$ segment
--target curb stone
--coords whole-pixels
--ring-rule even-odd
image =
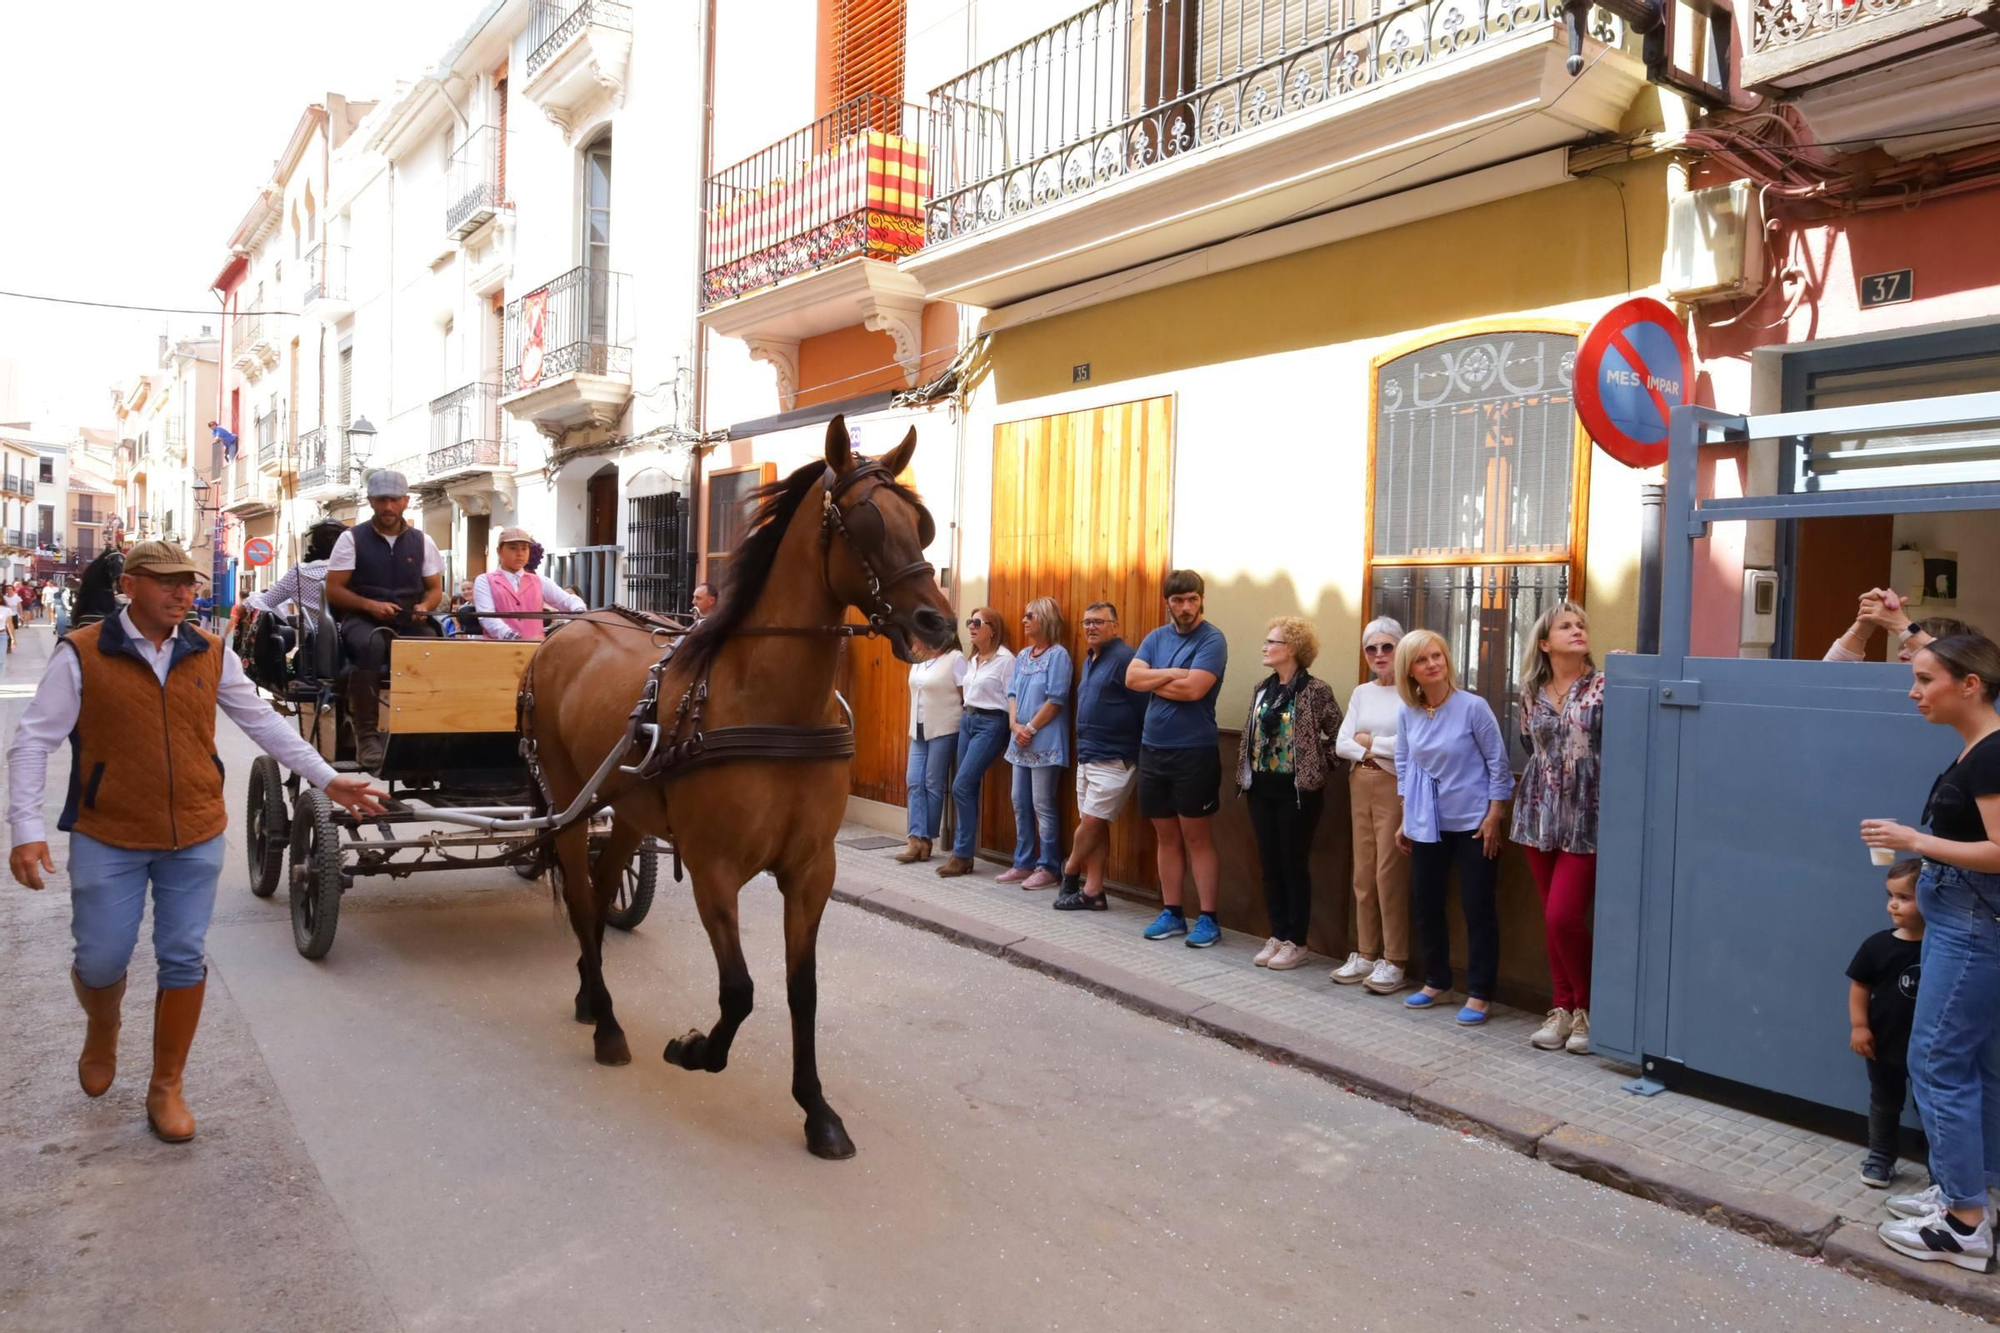
[[[1825,1242],[1823,1253],[1826,1263],[1841,1270],[1993,1322],[2000,1322],[2000,1280],[1990,1274],[1975,1274],[1946,1263],[1924,1263],[1889,1250],[1876,1236],[1874,1226],[1864,1223],[1845,1222]]]
[[[1439,1079],[1426,1085],[1413,1094],[1409,1110],[1417,1118],[1498,1142],[1530,1158],[1537,1155],[1538,1146],[1545,1137],[1563,1127],[1563,1122],[1554,1116],[1527,1108],[1500,1097],[1448,1079]]]

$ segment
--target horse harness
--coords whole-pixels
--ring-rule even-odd
[[[691,627],[653,613],[615,605],[609,609],[653,635],[663,648],[631,713],[621,748],[627,754],[641,750],[639,759],[620,768],[644,781],[685,772],[702,764],[735,759],[825,760],[851,758],[855,751],[852,725],[748,725],[704,730],[702,726],[713,656],[681,694],[670,729],[657,721],[661,683]],[[832,588],[830,566],[832,539],[838,534],[862,567],[867,589],[860,607],[868,617],[866,625],[778,626],[745,627],[729,631],[730,636],[869,637],[885,632],[894,609],[884,591],[915,576],[935,577],[935,566],[920,558],[883,577],[875,562],[886,536],[886,526],[870,495],[895,481],[880,459],[865,460],[842,478],[829,466],[823,475],[820,534],[822,583],[835,602],[845,601]],[[530,773],[546,800],[551,798],[530,730],[522,725],[520,747]],[[927,548],[935,538],[935,519],[918,503],[920,547]],[[523,724],[533,713],[532,683],[524,683],[517,703]],[[843,495],[866,483],[844,516],[838,503]]]

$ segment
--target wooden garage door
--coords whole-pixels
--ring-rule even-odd
[[[1086,604],[1104,599],[1117,605],[1126,641],[1136,644],[1165,618],[1160,586],[1170,563],[1172,468],[1172,399],[1163,397],[1002,425],[995,433],[993,527],[989,603],[1007,620],[1012,646],[1020,648],[1019,619],[1027,602],[1043,594],[1056,598],[1069,625],[1068,650],[1080,669],[1083,649],[1079,620]],[[1150,839],[1131,806],[1113,830],[1110,878],[1151,890],[1156,887]],[[989,850],[1012,851],[1013,818],[1008,788],[1011,771],[1003,761],[988,772],[980,839]],[[1064,850],[1075,821],[1073,774],[1062,783]]]
[[[890,641],[884,637],[856,638],[845,640],[838,687],[855,713],[856,753],[850,765],[850,789],[853,795],[893,805],[905,804],[909,717],[908,666],[896,659]],[[851,610],[848,619],[858,623],[866,618]]]

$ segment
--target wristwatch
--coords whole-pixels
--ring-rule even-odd
[[[1915,623],[1911,621],[1899,633],[1899,644],[1906,644],[1914,636],[1922,632]]]

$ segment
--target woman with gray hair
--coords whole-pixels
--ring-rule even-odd
[[[1348,762],[1358,949],[1330,975],[1334,984],[1361,984],[1372,993],[1391,994],[1405,987],[1409,955],[1409,861],[1395,845],[1403,814],[1395,774],[1398,723],[1402,706],[1394,679],[1394,652],[1405,631],[1395,619],[1386,616],[1373,619],[1361,631],[1362,650],[1372,678],[1354,689],[1335,744],[1338,757]]]
[[[1059,884],[1063,859],[1059,836],[1059,781],[1069,762],[1068,729],[1062,717],[1071,689],[1072,665],[1063,641],[1067,626],[1055,599],[1043,596],[1030,602],[1021,618],[1027,644],[1015,660],[1007,695],[1011,742],[1005,756],[1013,767],[1012,799],[1018,831],[1013,866],[995,878],[1001,883],[1020,883],[1023,889],[1053,888]]]

